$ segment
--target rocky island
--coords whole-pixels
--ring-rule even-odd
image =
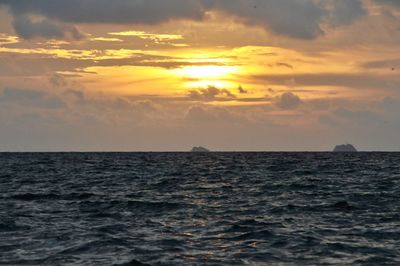
[[[209,150],[203,147],[199,146],[200,147],[193,147],[191,151],[192,152],[201,153],[205,153],[210,152]]]
[[[349,144],[345,144],[341,145],[338,145],[334,148],[333,152],[357,152],[356,148],[353,145]]]

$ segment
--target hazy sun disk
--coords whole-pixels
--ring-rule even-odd
[[[187,78],[200,79],[224,79],[228,77],[229,75],[234,73],[238,71],[238,67],[232,66],[223,66],[208,65],[204,66],[190,66],[182,68],[177,70],[177,74],[181,75]]]
[[[206,65],[202,66],[190,66],[174,70],[176,75],[187,80],[184,84],[184,86],[193,88],[194,87],[205,87],[209,86],[224,87],[226,88],[234,85],[233,84],[230,80],[231,80],[231,75],[240,72],[239,67],[233,66]]]
[[[181,68],[175,70],[176,75],[187,80],[186,86],[192,87],[211,86],[209,85],[218,86],[229,86],[231,82],[229,81],[232,74],[239,72],[239,68],[235,66],[228,66],[208,65],[203,66],[189,66]]]

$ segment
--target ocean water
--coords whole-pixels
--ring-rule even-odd
[[[0,264],[17,265],[400,265],[400,153],[368,153],[346,154],[318,153],[213,153],[207,154],[173,153],[2,153],[0,159]]]

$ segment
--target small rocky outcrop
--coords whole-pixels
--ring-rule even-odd
[[[353,145],[349,144],[346,144],[342,145],[338,145],[334,148],[333,152],[357,152],[356,148]]]
[[[202,153],[210,152],[209,150],[203,147],[199,146],[200,147],[193,147],[191,151],[191,152]]]

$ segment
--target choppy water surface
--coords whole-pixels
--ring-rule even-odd
[[[400,154],[388,153],[332,154],[328,153],[221,153],[201,154],[179,153],[86,153],[12,154],[0,154],[0,264],[24,265],[237,265],[400,265]]]

